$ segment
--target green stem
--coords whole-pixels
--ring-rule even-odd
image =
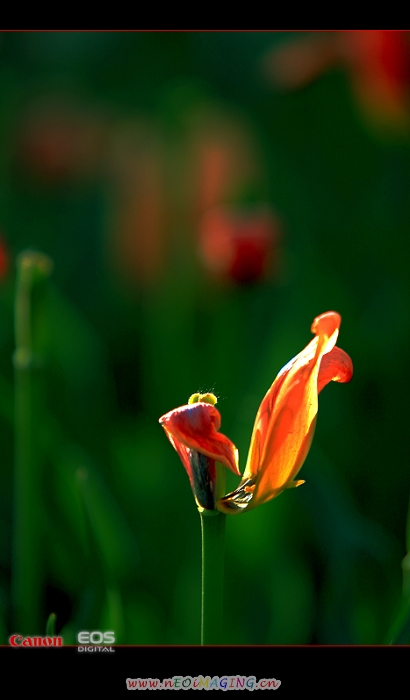
[[[215,645],[223,643],[223,603],[224,581],[224,547],[225,515],[217,511],[204,511],[200,512],[202,535],[202,610],[201,633],[201,645],[211,644]]]
[[[15,303],[15,328],[16,348],[13,358],[15,373],[15,463],[13,503],[13,560],[12,591],[15,629],[26,634],[38,632],[40,627],[39,619],[41,584],[40,578],[41,564],[39,553],[41,504],[40,499],[40,446],[42,387],[42,370],[45,359],[46,336],[48,328],[45,307],[46,280],[52,269],[52,262],[46,255],[32,251],[24,251],[17,260],[17,277]]]
[[[56,615],[55,613],[51,613],[48,618],[47,620],[46,629],[46,636],[50,637],[54,637],[56,634],[55,630],[56,620]]]

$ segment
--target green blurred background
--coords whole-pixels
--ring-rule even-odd
[[[407,33],[378,31],[349,33],[227,32],[4,32],[0,34],[0,440],[0,641],[6,645],[10,633],[44,634],[49,613],[54,612],[65,643],[76,643],[78,630],[115,630],[117,644],[198,644],[200,639],[200,523],[186,473],[157,420],[162,414],[186,402],[191,392],[212,390],[217,394],[223,432],[238,446],[243,470],[257,407],[281,367],[309,342],[311,320],[320,313],[337,309],[343,320],[338,344],[351,355],[356,372],[350,385],[330,384],[321,395],[315,441],[300,475],[306,484],[247,514],[226,519],[226,644],[378,644],[386,642],[401,605],[410,481],[408,451],[410,318],[409,238],[410,226],[410,122]],[[16,465],[15,393],[20,391],[13,366],[17,255],[28,248],[49,255],[55,268],[44,284],[42,366],[31,369],[40,394],[33,394],[36,425],[29,448],[36,454],[26,485]],[[229,473],[228,486],[234,489],[239,481]],[[23,514],[30,525],[18,532]]]

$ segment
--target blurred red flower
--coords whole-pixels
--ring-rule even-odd
[[[3,279],[6,275],[8,271],[9,267],[9,252],[3,237],[2,237],[0,233],[0,279]]]
[[[206,268],[221,279],[243,285],[256,282],[264,278],[273,268],[275,262],[280,232],[278,220],[267,208],[256,210],[248,210],[244,208],[224,206],[219,206],[208,211],[203,217],[199,226],[199,249],[201,258]]]

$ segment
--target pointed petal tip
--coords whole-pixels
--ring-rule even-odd
[[[311,332],[319,335],[324,334],[330,337],[334,332],[334,331],[339,329],[341,324],[341,317],[339,313],[334,311],[329,311],[321,314],[316,317],[313,321],[311,327]]]
[[[305,483],[305,480],[298,480],[294,481],[290,481],[286,486],[286,488],[296,488],[300,486]]]

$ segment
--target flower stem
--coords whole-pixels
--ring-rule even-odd
[[[202,608],[201,631],[201,645],[212,644],[223,644],[223,602],[224,580],[224,549],[225,515],[217,511],[210,511],[204,510],[200,512],[202,535]]]
[[[26,633],[38,632],[40,623],[41,569],[40,545],[41,513],[40,493],[41,471],[41,450],[43,369],[45,362],[46,339],[48,328],[46,305],[47,280],[52,268],[52,262],[46,255],[32,251],[25,251],[17,258],[17,279],[15,301],[15,328],[16,348],[13,358],[15,373],[15,458],[13,518],[13,560],[12,591],[15,629],[22,629]]]

